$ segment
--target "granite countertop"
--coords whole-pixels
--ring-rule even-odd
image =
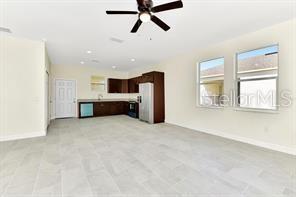
[[[78,103],[87,102],[118,102],[122,101],[127,102],[139,102],[135,99],[123,99],[118,98],[114,99],[99,99],[101,100],[97,99],[78,99],[77,101]]]

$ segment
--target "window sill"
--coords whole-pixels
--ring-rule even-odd
[[[233,109],[236,111],[251,112],[260,113],[275,114],[279,114],[279,110],[278,109],[274,110],[269,110],[259,109],[247,108],[237,107]]]
[[[195,107],[200,108],[213,109],[220,109],[218,110],[224,109],[224,107],[218,106],[206,106],[198,105]]]

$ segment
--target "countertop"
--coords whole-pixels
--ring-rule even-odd
[[[91,102],[122,102],[120,101],[127,102],[139,102],[135,99],[123,99],[117,98],[119,99],[115,98],[117,99],[99,99],[101,100],[97,99],[78,99],[77,101],[78,103]]]

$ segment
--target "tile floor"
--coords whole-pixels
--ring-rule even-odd
[[[28,197],[62,197],[125,196],[153,196],[173,197],[178,196],[191,197],[225,197],[247,197],[296,196],[296,158],[291,156],[263,149],[253,146],[166,124],[150,125],[125,116],[106,117],[80,120],[76,119],[57,120],[53,122],[46,137],[35,138],[23,140],[0,143],[0,194],[4,197]]]

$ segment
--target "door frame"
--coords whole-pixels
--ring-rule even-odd
[[[56,81],[61,80],[74,81],[75,83],[75,108],[74,106],[75,116],[74,114],[73,119],[74,117],[78,117],[77,114],[78,116],[77,105],[77,80],[75,79],[58,78],[57,78],[54,78],[53,82],[54,84],[53,83],[54,101],[54,117],[55,115],[54,119],[58,118],[56,116],[56,107],[57,109],[56,102]]]
[[[51,118],[51,105],[50,100],[51,100],[50,96],[51,98],[50,91],[50,75],[48,71],[46,71],[45,74],[45,81],[46,79],[45,86],[46,86],[45,89],[45,93],[46,95],[45,100],[46,104],[45,102],[46,108],[46,127],[47,129],[50,124]]]

